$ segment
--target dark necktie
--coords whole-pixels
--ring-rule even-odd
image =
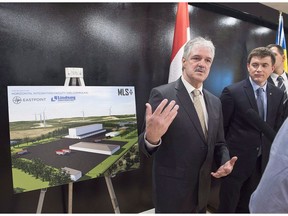
[[[264,91],[263,88],[258,88],[256,91],[257,96],[257,100],[256,98],[259,113],[260,117],[264,120],[264,100],[263,95]]]
[[[284,82],[283,83],[284,80],[282,76],[278,76],[277,79],[278,83],[278,87],[284,91],[284,103],[287,101],[288,97],[287,96],[287,92]]]

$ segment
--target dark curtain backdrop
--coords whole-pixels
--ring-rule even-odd
[[[0,100],[1,108],[0,129],[0,212],[7,213],[36,213],[40,190],[13,194],[12,175],[11,169],[7,91],[7,85],[30,85],[34,86],[43,85],[52,85],[59,86],[64,85],[65,77],[65,67],[83,67],[86,86],[113,86],[130,85],[135,86],[138,129],[140,133],[144,117],[145,105],[152,87],[167,83],[174,28],[176,8],[177,3],[1,3],[0,8]],[[205,87],[219,97],[223,88],[227,85],[240,80],[246,77],[246,63],[247,53],[257,46],[264,46],[275,41],[278,18],[278,12],[258,4],[252,4],[255,12],[245,13],[236,10],[238,4],[212,4],[204,3],[189,5],[191,37],[202,36],[208,36],[216,45],[216,55],[209,78],[205,83]],[[122,173],[112,179],[121,213],[136,213],[152,208],[151,168],[152,160],[141,155],[141,169]],[[104,178],[99,178],[82,182],[74,183],[73,202],[73,213],[114,213]],[[67,213],[68,186],[64,185],[47,189],[42,213]],[[211,205],[217,205],[217,189],[213,189],[211,195]],[[269,11],[269,20],[258,14],[263,8]],[[244,7],[251,9],[249,4],[239,4]],[[275,16],[275,20],[270,19]]]

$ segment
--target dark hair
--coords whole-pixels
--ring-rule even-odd
[[[271,56],[269,57],[271,57],[272,65],[274,65],[276,60],[275,57],[275,56],[271,50],[269,48],[265,47],[259,47],[254,49],[253,49],[248,56],[247,61],[248,64],[250,64],[252,58],[254,57],[258,57],[263,58]]]
[[[276,47],[278,51],[281,56],[284,55],[284,51],[282,47],[280,45],[274,44],[268,44],[270,45],[266,46],[267,48],[272,49],[270,48]]]

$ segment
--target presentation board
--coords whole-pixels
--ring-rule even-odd
[[[11,155],[14,193],[19,193],[39,189],[105,176],[113,176],[120,172],[136,169],[140,167],[135,97],[135,88],[130,86],[68,86],[8,86],[8,98],[9,120]]]

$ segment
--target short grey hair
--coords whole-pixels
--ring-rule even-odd
[[[206,47],[210,49],[212,53],[212,59],[214,59],[215,53],[215,47],[213,43],[210,39],[208,39],[201,37],[197,37],[195,38],[190,40],[185,44],[184,49],[183,58],[188,59],[189,56],[193,48],[197,46],[204,47]]]

